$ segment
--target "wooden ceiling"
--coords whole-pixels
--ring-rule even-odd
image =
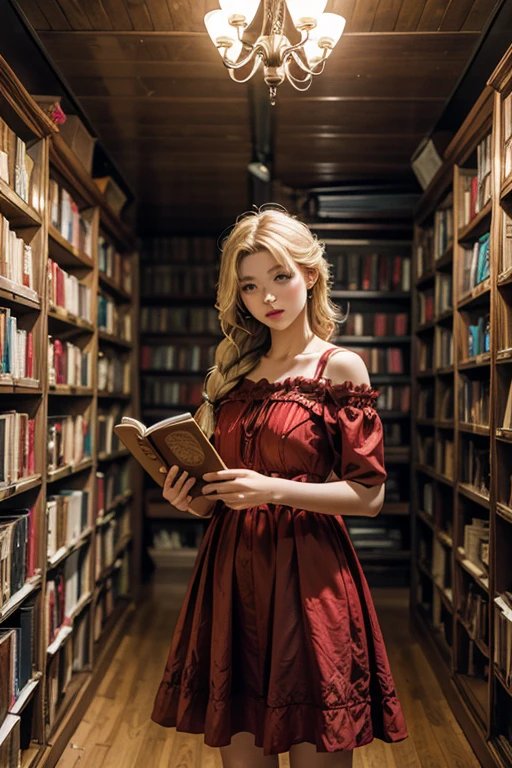
[[[141,232],[214,231],[230,222],[248,206],[247,164],[251,161],[253,133],[250,86],[232,83],[203,26],[204,13],[219,6],[214,0],[19,0],[19,4],[49,55],[66,80],[98,135],[136,194]],[[413,181],[409,158],[423,136],[432,129],[473,51],[497,0],[329,0],[326,10],[342,14],[347,20],[346,30],[328,62],[325,71],[306,93],[297,93],[287,83],[279,88],[273,119],[274,175],[284,186],[305,188],[332,183],[367,179]]]

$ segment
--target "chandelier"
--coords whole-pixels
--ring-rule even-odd
[[[239,83],[248,82],[263,62],[263,77],[270,90],[270,104],[275,105],[277,87],[287,79],[296,90],[305,91],[310,87],[314,76],[322,73],[327,59],[341,36],[345,25],[345,18],[335,13],[323,13],[328,0],[286,0],[286,5],[296,31],[301,37],[299,42],[292,45],[284,32],[285,10],[285,0],[263,0],[263,22],[261,32],[254,44],[244,40],[244,32],[253,20],[260,4],[260,0],[219,0],[221,8],[207,13],[204,20],[208,32],[233,80]],[[251,62],[253,66],[248,75],[242,79],[237,79],[235,72]],[[295,64],[297,76],[291,73],[291,66]]]

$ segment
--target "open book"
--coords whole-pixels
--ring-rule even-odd
[[[202,489],[206,483],[202,478],[205,473],[228,468],[190,413],[186,412],[163,420],[148,428],[136,419],[129,417],[123,417],[121,423],[114,427],[114,431],[125,446],[154,480],[163,487],[166,475],[159,471],[163,465],[167,470],[175,464],[180,468],[179,476],[183,470],[187,470],[190,476],[194,476],[196,481],[188,493],[192,496],[191,508],[199,513],[204,513],[212,504],[211,500],[205,499],[202,494]]]

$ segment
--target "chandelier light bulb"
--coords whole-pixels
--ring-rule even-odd
[[[228,19],[231,25],[250,26],[255,16],[261,0],[219,0],[220,5],[222,10]]]
[[[245,28],[251,24],[257,13],[261,0],[219,0],[221,9],[208,12],[204,19],[208,34],[217,48],[232,81],[246,84],[263,65],[263,78],[269,88],[270,104],[275,105],[278,86],[286,81],[295,89],[302,92],[307,90],[315,78],[324,72],[327,59],[341,36],[345,26],[345,20],[341,15],[323,12],[328,0],[263,0],[261,32],[255,41],[242,40]],[[286,12],[287,7],[295,29],[287,30],[291,25]],[[296,42],[290,43],[298,34],[300,39]]]
[[[306,26],[314,26],[314,22],[316,22],[323,12],[328,0],[286,0],[286,4],[291,17],[296,28],[300,29]]]
[[[346,22],[345,18],[340,15],[332,13],[322,13],[318,19],[317,26],[313,31],[312,37],[317,41],[319,47],[323,48],[327,47],[332,49],[338,42],[343,32]]]
[[[205,15],[204,22],[212,42],[219,48],[227,48],[238,42],[236,31],[229,23],[228,18],[222,10],[213,10]]]

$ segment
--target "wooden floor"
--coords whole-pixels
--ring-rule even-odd
[[[150,722],[150,713],[167,655],[177,610],[183,598],[189,571],[157,570],[154,583],[148,589],[147,598],[137,611],[132,625],[118,649],[92,703],[58,763],[57,768],[205,768],[223,768],[219,751],[205,746],[202,737],[179,733]],[[354,751],[354,768],[478,768],[479,764],[448,706],[416,638],[410,633],[406,590],[374,590],[374,596],[399,696],[401,700],[410,737],[399,744],[389,745],[377,740]],[[288,755],[281,755],[279,768],[289,768]]]

